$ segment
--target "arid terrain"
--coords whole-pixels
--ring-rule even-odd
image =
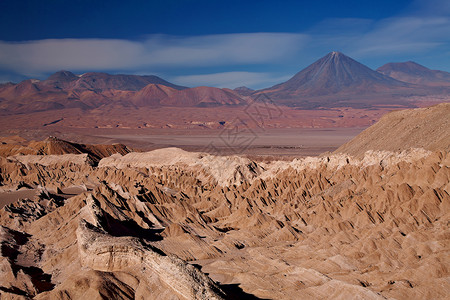
[[[129,1],[53,1],[0,0],[0,199],[0,300],[103,300],[318,299],[399,299],[450,299],[450,0],[356,1],[213,1],[209,0]]]
[[[273,129],[336,128],[365,128],[375,123],[384,114],[393,110],[430,106],[437,103],[450,102],[450,73],[430,69],[412,62],[402,63],[389,63],[375,71],[339,52],[331,52],[296,74],[289,81],[256,91],[245,87],[233,89],[202,86],[192,88],[176,85],[154,75],[145,76],[91,72],[77,75],[68,71],[58,71],[44,80],[30,79],[17,83],[0,83],[0,136],[18,135],[28,140],[42,140],[51,135],[64,139],[84,143],[106,143],[105,135],[137,136],[173,134],[174,130],[184,130],[183,134],[201,134],[232,129],[237,131],[250,130],[268,131]],[[138,146],[145,149],[155,149],[150,145],[135,143],[137,139],[131,139],[129,146]],[[113,142],[125,143],[130,141],[115,138]]]
[[[13,136],[4,140],[3,148],[11,151],[0,158],[1,207],[0,214],[1,271],[0,290],[2,299],[321,299],[447,299],[450,292],[449,254],[450,180],[450,104],[444,103],[432,107],[392,112],[335,151],[318,156],[279,160],[254,160],[250,157],[184,151],[178,148],[166,148],[145,152],[133,152],[129,147],[70,143],[54,138],[32,143]],[[98,136],[115,139],[111,134],[103,133]]]

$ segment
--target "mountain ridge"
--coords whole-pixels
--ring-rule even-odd
[[[402,81],[411,83],[416,84],[421,84],[434,86],[437,85],[446,85],[450,86],[450,73],[444,71],[436,70],[432,70],[424,66],[412,61],[406,61],[408,62],[388,63],[378,68],[377,71],[383,74]]]

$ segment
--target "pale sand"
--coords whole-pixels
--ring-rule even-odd
[[[2,208],[6,205],[13,203],[20,199],[22,199],[29,198],[29,199],[33,198],[36,193],[36,189],[22,189],[24,190],[12,191],[4,192],[0,192],[0,208]]]
[[[8,191],[0,192],[0,209],[7,205],[15,202],[21,199],[26,199],[24,198],[33,199],[38,191],[37,189],[21,189],[17,191]],[[56,194],[64,198],[69,198],[73,196],[78,195],[86,190],[80,186],[70,186],[72,187],[63,188],[62,190],[63,194]],[[53,192],[55,191],[50,191]]]

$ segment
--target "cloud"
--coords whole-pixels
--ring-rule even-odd
[[[269,73],[247,72],[223,72],[221,73],[195,75],[179,76],[173,78],[172,81],[182,85],[191,86],[206,86],[234,88],[240,86],[245,86],[253,88],[260,88],[272,85],[285,81],[291,77],[289,76],[275,76]]]
[[[178,37],[163,35],[150,36],[142,41],[134,41],[114,39],[55,39],[20,42],[0,42],[0,68],[24,74],[32,74],[50,72],[61,69],[106,71],[111,70],[137,70],[152,67],[206,67],[226,65],[249,64],[255,64],[275,60],[280,60],[299,51],[306,44],[307,36],[302,34],[280,33],[241,33],[187,37]]]
[[[413,15],[426,16],[449,16],[450,12],[450,2],[447,0],[417,0],[412,3],[409,13]]]
[[[351,52],[358,56],[377,55],[416,53],[427,51],[445,44],[449,44],[450,40],[450,18],[442,17],[403,17],[399,18],[385,19],[377,23],[377,26],[372,30],[362,35],[353,45],[355,50]]]
[[[448,49],[450,46],[450,16],[420,15],[410,15],[408,16],[400,16],[378,20],[354,19],[328,19],[321,22],[307,32],[310,36],[310,43],[308,49],[324,49],[341,51],[357,59],[364,59],[374,57],[389,57],[403,55],[413,55],[435,50],[441,47]]]

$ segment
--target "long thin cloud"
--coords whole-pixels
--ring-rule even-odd
[[[307,39],[306,35],[300,34],[278,33],[243,33],[239,34],[230,34],[190,37],[152,36],[142,41],[117,40],[111,39],[75,39],[43,40],[14,43],[0,42],[0,68],[22,73],[50,72],[61,69],[78,70],[132,70],[158,66],[171,67],[214,66],[240,64],[252,64],[281,59],[292,54],[303,47]]]
[[[359,55],[381,55],[403,53],[417,53],[429,50],[445,44],[449,44],[450,34],[450,18],[440,17],[406,17],[402,18],[387,19],[380,22],[375,29],[365,34],[355,43],[356,49],[355,53]]]
[[[319,24],[310,31],[311,47],[322,48],[329,47],[329,49],[340,49],[346,53],[357,58],[362,58],[376,56],[384,56],[388,57],[392,55],[403,54],[414,54],[432,50],[442,46],[450,47],[450,17],[413,16],[415,17],[400,17],[384,19],[375,22],[368,20],[342,19],[329,19]]]

